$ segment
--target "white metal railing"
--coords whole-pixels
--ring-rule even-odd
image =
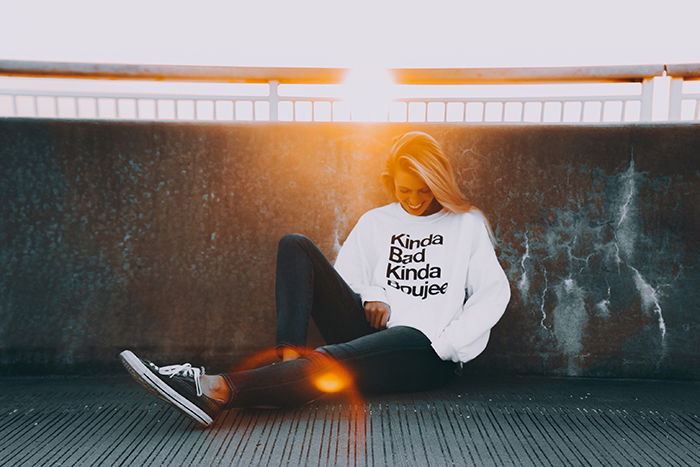
[[[201,120],[223,120],[227,121],[246,120],[271,120],[269,96],[246,96],[163,94],[109,93],[84,92],[7,90],[0,89],[0,116],[21,117],[99,119],[172,120],[196,121]]]
[[[669,117],[671,120],[688,121],[696,121],[700,120],[700,80],[696,81],[688,81],[678,78],[672,78],[670,88],[670,98]]]
[[[642,114],[644,99],[640,96],[582,96],[554,97],[544,95],[533,97],[446,98],[440,100],[432,99],[400,99],[392,103],[389,120],[394,121],[465,122],[515,123],[520,122],[536,123],[577,122],[635,122],[651,120],[651,108],[645,109],[647,114]]]
[[[186,67],[162,67],[170,81],[168,89],[159,89],[156,82],[141,81],[134,87],[133,79],[147,80],[155,77],[154,67],[125,66],[86,71],[78,63],[58,72],[45,64],[29,63],[29,69],[16,66],[18,62],[0,62],[0,116],[28,118],[108,119],[190,121],[342,121],[367,120],[368,114],[343,95],[341,69],[245,69],[242,78],[240,68],[228,70],[228,74],[218,68]],[[670,121],[700,121],[700,81],[693,80],[700,71],[700,66],[686,65],[682,73],[691,78],[666,76],[666,66],[629,68],[615,67],[573,69],[403,70],[396,72],[404,82],[394,85],[392,98],[373,109],[371,120],[401,122],[560,123],[592,123]],[[222,93],[220,87],[213,92],[206,87],[209,82],[236,81],[235,88]],[[186,90],[174,90],[173,80],[197,80],[197,87],[189,83]],[[68,81],[80,84],[71,89],[64,85]],[[119,89],[121,83],[131,83],[127,90]],[[107,87],[99,78],[112,78]],[[586,83],[591,83],[592,90],[584,89]]]
[[[0,115],[11,117],[127,119],[146,120],[275,121],[350,121],[354,119],[352,105],[341,98],[295,96],[277,97],[274,105],[271,93],[265,96],[170,94],[102,93],[93,92],[35,91],[7,89],[0,89]],[[397,98],[388,104],[385,120],[399,122],[500,122],[504,123],[525,122],[635,122],[651,120],[652,108],[644,103],[650,100],[641,93],[637,95],[589,96],[467,97]]]

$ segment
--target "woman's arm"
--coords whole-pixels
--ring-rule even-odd
[[[339,252],[334,265],[335,269],[352,289],[360,295],[364,306],[368,302],[382,302],[387,303],[386,293],[383,287],[372,283],[374,263],[369,259],[371,247],[371,236],[363,216],[359,220],[346,239]]]
[[[488,341],[490,330],[502,316],[510,298],[510,286],[507,278],[499,263],[489,237],[484,221],[480,221],[476,227],[475,237],[470,254],[467,272],[466,286],[468,298],[455,318],[447,326],[432,344],[435,351],[444,360],[467,362],[474,358],[483,351]]]

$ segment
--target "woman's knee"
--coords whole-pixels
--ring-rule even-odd
[[[288,233],[281,237],[279,241],[278,249],[280,250],[290,248],[294,248],[303,247],[311,243],[311,240],[303,234],[295,233]]]
[[[327,271],[327,268],[333,268],[318,247],[311,240],[302,234],[292,233],[284,235],[280,240],[277,253],[278,263],[278,267],[283,266],[286,271],[290,274],[303,271],[308,267],[318,271]]]

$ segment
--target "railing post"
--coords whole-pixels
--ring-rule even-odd
[[[642,83],[641,104],[641,110],[640,121],[647,122],[652,120],[653,107],[654,83],[654,78],[645,78]]]
[[[673,121],[677,121],[681,120],[682,91],[684,79],[682,78],[672,78],[670,87],[669,108],[669,120]]]
[[[270,115],[270,121],[278,121],[278,108],[279,98],[278,91],[279,81],[275,80],[268,81],[269,89],[269,93]]]

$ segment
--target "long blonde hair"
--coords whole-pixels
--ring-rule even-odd
[[[431,136],[423,132],[411,131],[402,135],[394,142],[387,160],[385,169],[381,175],[382,181],[392,199],[396,200],[394,178],[397,171],[404,170],[414,173],[423,179],[437,200],[444,208],[453,213],[462,213],[471,211],[476,208],[469,202],[461,191],[457,184],[453,168],[449,160],[445,155],[439,143]]]

